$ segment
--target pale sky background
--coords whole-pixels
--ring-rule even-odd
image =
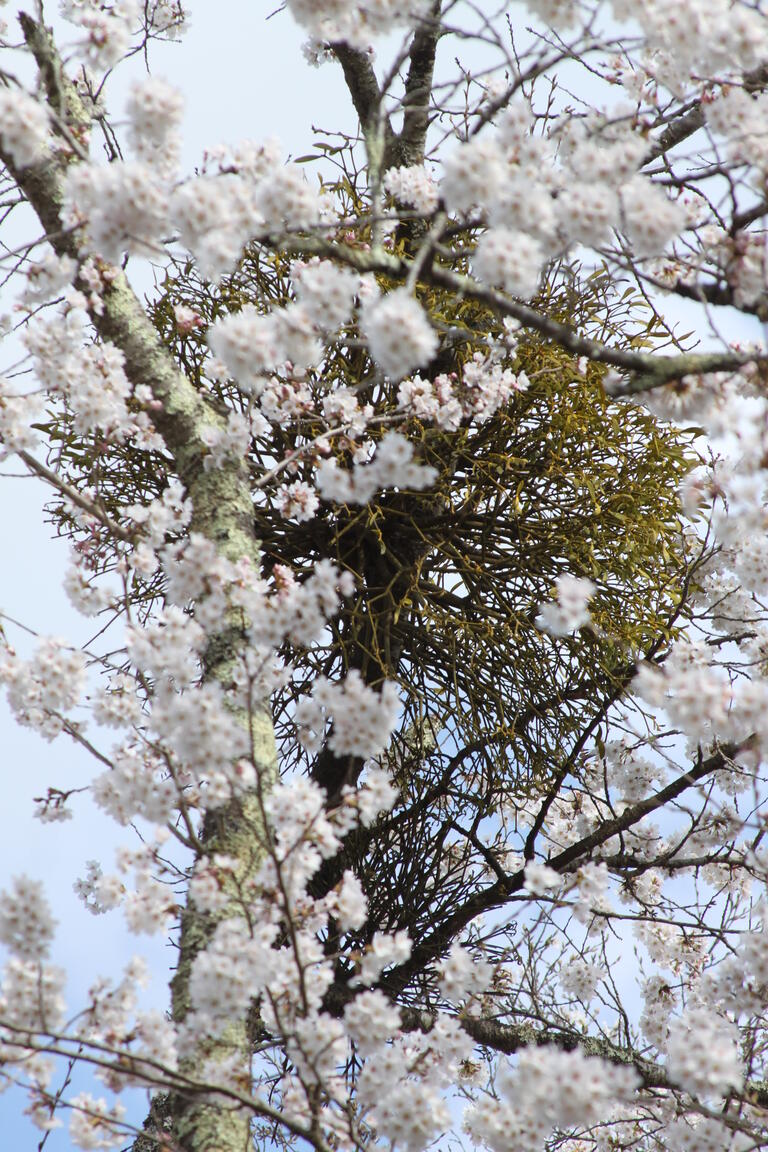
[[[313,139],[312,126],[354,132],[356,121],[338,66],[308,67],[300,50],[305,37],[285,12],[265,19],[277,1],[229,0],[198,4],[190,3],[191,29],[179,44],[152,46],[152,72],[178,85],[187,95],[183,168],[191,170],[208,144],[278,136],[293,156],[308,151]],[[118,975],[131,955],[144,954],[157,978],[145,1005],[167,1006],[167,972],[173,954],[164,940],[133,937],[125,931],[120,912],[92,918],[71,890],[74,879],[84,874],[86,860],[97,858],[111,872],[115,844],[130,843],[131,835],[97,812],[86,798],[74,799],[75,819],[65,824],[43,825],[32,819],[33,800],[51,785],[65,789],[82,785],[93,776],[93,761],[63,736],[51,745],[15,724],[0,693],[0,764],[3,776],[3,836],[0,845],[0,888],[19,872],[43,879],[60,926],[52,955],[70,973],[69,1002],[74,1011],[82,1003],[85,989],[101,974]],[[0,465],[0,535],[3,561],[0,565],[0,608],[42,634],[60,635],[77,644],[97,630],[93,622],[77,616],[59,586],[69,550],[65,542],[53,540],[40,512],[46,492],[36,480],[9,478],[20,471],[12,459]],[[34,1152],[41,1135],[19,1115],[23,1106],[18,1093],[0,1094],[0,1152]],[[108,90],[109,107],[120,108],[130,81],[144,70],[140,57],[119,69]],[[66,1129],[52,1132],[45,1145],[48,1152],[71,1152]],[[21,652],[30,642],[14,628],[8,635]],[[132,1118],[140,1122],[145,1106],[138,1100]],[[100,1086],[90,1086],[96,1096],[104,1093]]]

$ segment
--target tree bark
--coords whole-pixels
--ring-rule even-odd
[[[125,372],[134,385],[149,385],[160,408],[149,413],[174,461],[174,467],[193,505],[190,533],[198,533],[214,543],[220,555],[233,562],[248,558],[255,573],[259,570],[260,548],[254,534],[249,472],[245,459],[232,459],[216,469],[205,469],[204,429],[223,420],[178,369],[122,271],[110,267],[102,297],[103,310],[92,313],[91,320],[100,337],[118,347],[125,357]],[[249,728],[259,788],[233,801],[203,822],[204,855],[225,854],[238,860],[236,881],[241,883],[257,872],[263,860],[261,798],[276,778],[276,748],[268,700],[261,700],[250,715],[240,714],[235,719]],[[156,1099],[136,1148],[150,1148],[163,1138],[185,1152],[244,1152],[250,1146],[250,1115],[244,1110],[174,1093],[164,1102]],[[69,164],[78,162],[75,152],[65,156],[53,154],[41,164],[18,172],[7,155],[1,157],[36,213],[57,254],[83,259],[73,232],[64,230],[61,219],[62,177]],[[65,72],[50,30],[27,16],[21,17],[27,43],[36,60],[48,98],[57,113],[61,129],[85,146],[91,117]],[[218,921],[236,912],[233,903],[216,917],[201,914],[190,900],[182,916],[177,971],[171,983],[173,1020],[181,1024],[189,1013],[189,980],[195,957],[206,948]],[[246,1016],[231,1021],[222,1039],[209,1043],[199,1038],[180,1059],[181,1072],[197,1072],[203,1060],[215,1063],[237,1053],[244,1083],[250,1082],[250,1049]],[[227,688],[247,642],[242,619],[231,618],[219,634],[210,637],[204,660],[205,674]]]

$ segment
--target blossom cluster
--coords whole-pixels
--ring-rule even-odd
[[[0,140],[15,164],[20,168],[26,168],[43,159],[49,140],[49,116],[45,105],[23,91],[4,90],[0,95]]]
[[[568,575],[561,575],[555,582],[556,600],[542,605],[537,621],[539,627],[555,636],[567,635],[590,622],[590,618],[587,606],[596,589],[594,583],[586,578],[579,578]]]
[[[495,135],[479,134],[455,149],[445,160],[439,191],[447,208],[463,218],[484,220],[487,225],[473,255],[473,271],[484,282],[527,300],[536,294],[543,265],[578,244],[599,249],[609,245],[614,229],[626,235],[638,256],[659,255],[687,223],[683,208],[637,172],[645,145],[631,129],[604,129],[597,118],[593,124],[571,121],[560,138],[533,135],[533,115],[522,105],[511,105],[499,118]]]
[[[516,1067],[504,1070],[499,1077],[499,1097],[489,1098],[471,1110],[466,1120],[467,1128],[474,1139],[496,1152],[500,1152],[514,1142],[515,1146],[532,1152],[541,1148],[554,1129],[588,1128],[597,1121],[608,1119],[607,1113],[619,1101],[630,1099],[639,1079],[633,1069],[609,1064],[597,1057],[587,1058],[579,1049],[569,1053],[547,1046],[525,1049],[520,1055]]]
[[[297,165],[281,165],[279,142],[271,140],[261,145],[246,141],[230,151],[209,155],[210,170],[177,185],[175,181],[179,143],[178,130],[183,110],[181,95],[169,85],[151,79],[133,88],[129,103],[135,160],[121,160],[106,166],[89,163],[74,164],[67,172],[64,191],[64,219],[69,226],[80,229],[81,244],[108,261],[118,264],[124,252],[155,257],[163,253],[166,238],[177,228],[181,242],[192,251],[202,272],[215,280],[234,268],[247,241],[261,233],[311,227],[322,220],[328,207]]]
[[[341,41],[363,50],[369,47],[371,40],[391,32],[400,26],[427,16],[429,8],[428,0],[368,0],[361,4],[345,4],[332,0],[322,0],[318,4],[312,0],[289,0],[288,8],[296,21],[319,43]]]
[[[529,382],[524,372],[515,373],[496,359],[478,352],[463,367],[460,380],[456,375],[437,374],[432,380],[416,375],[402,381],[398,390],[398,403],[402,410],[424,422],[433,422],[439,427],[453,432],[465,421],[483,422],[489,419],[517,393],[527,390]]]

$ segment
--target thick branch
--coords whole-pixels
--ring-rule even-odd
[[[440,20],[441,1],[436,0],[429,17],[423,21],[415,31],[410,50],[410,65],[405,87],[403,103],[404,117],[402,129],[395,142],[387,166],[409,166],[423,163],[429,122],[429,105],[433,82],[437,45],[442,34]]]
[[[396,137],[388,117],[383,110],[383,95],[370,60],[366,54],[343,43],[333,44],[333,50],[342,67],[346,83],[366,141],[377,135],[381,126],[384,132],[384,147],[385,167],[389,166],[386,158],[394,144]]]
[[[736,371],[748,363],[766,363],[768,353],[725,350],[709,353],[682,353],[675,356],[659,356],[614,348],[582,335],[574,329],[501,292],[481,284],[471,277],[435,264],[422,269],[421,279],[425,282],[449,289],[461,298],[476,300],[485,304],[500,316],[510,316],[523,326],[539,333],[578,357],[583,356],[594,362],[608,365],[635,375],[632,380],[620,380],[605,385],[605,394],[611,398],[629,397],[660,386],[687,375],[697,375],[720,371]],[[362,272],[378,272],[398,282],[406,282],[413,262],[387,253],[380,249],[374,252],[335,243],[319,237],[295,239],[262,237],[261,241],[287,253],[321,255],[352,267]],[[457,331],[455,335],[459,339],[463,334]]]
[[[764,356],[726,350],[709,353],[682,353],[675,356],[654,356],[610,347],[580,334],[573,329],[497,291],[481,285],[467,276],[433,265],[425,274],[425,279],[452,289],[458,294],[485,302],[500,315],[509,315],[578,356],[586,356],[590,361],[607,364],[634,374],[633,379],[616,381],[605,386],[606,395],[612,398],[628,397],[647,391],[684,376],[737,369],[750,361],[765,360]]]
[[[732,306],[734,302],[732,289],[725,285],[705,282],[687,283],[683,281],[678,281],[668,290],[676,295],[702,303],[720,306]],[[748,312],[753,310],[742,305],[740,310]]]
[[[705,125],[706,120],[701,103],[697,101],[694,106],[687,111],[677,114],[664,130],[659,138],[645,155],[642,166],[646,166],[665,154],[691,136]]]
[[[55,46],[51,30],[33,19],[28,13],[20,12],[18,17],[26,43],[38,66],[46,95],[48,106],[57,115],[58,123],[53,126],[61,131],[62,127],[69,131],[80,143],[87,137],[91,126],[92,118],[76,89],[64,72],[63,65]]]
[[[665,1068],[629,1049],[623,1048],[600,1037],[588,1036],[555,1027],[537,1028],[530,1024],[508,1025],[491,1018],[462,1016],[460,1020],[462,1029],[479,1045],[510,1056],[530,1046],[554,1046],[566,1051],[581,1050],[586,1056],[599,1057],[611,1063],[634,1067],[644,1089],[674,1090],[675,1086],[669,1079]],[[405,1007],[401,1012],[403,1030],[429,1033],[437,1022],[438,1014]],[[763,1108],[768,1108],[768,1083],[761,1081],[748,1081],[742,1093],[734,1093],[735,1097]]]

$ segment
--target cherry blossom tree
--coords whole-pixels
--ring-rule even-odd
[[[93,861],[74,883],[87,909],[141,933],[172,933],[177,947],[166,1014],[137,1009],[140,963],[104,975],[81,1004],[67,1004],[44,877],[15,876],[0,893],[0,1077],[23,1091],[42,1144],[63,1124],[77,1148],[227,1152],[260,1146],[531,1149],[747,1152],[768,1145],[765,722],[768,700],[767,350],[728,338],[739,315],[764,320],[768,17],[759,1],[527,0],[526,8],[432,0],[288,0],[278,18],[302,25],[311,62],[343,71],[360,136],[327,136],[291,163],[273,139],[211,145],[193,173],[179,165],[182,94],[151,72],[154,41],[183,36],[186,14],[176,0],[61,0],[69,33],[59,45],[38,2],[4,26],[0,126],[5,218],[21,210],[31,238],[2,250],[9,310],[0,398],[1,450],[49,487],[48,514],[72,546],[65,591],[98,631],[86,648],[41,635],[30,659],[13,650],[13,621],[4,621],[0,673],[14,717],[49,741],[75,740],[93,758],[92,800],[125,834],[114,861]],[[110,75],[139,51],[150,65],[121,123],[110,110]],[[35,815],[45,823],[77,818],[77,796],[52,786]],[[148,1094],[144,1125],[127,1113],[120,1096],[137,1085]],[[104,1095],[68,1088],[78,1065],[95,1070]],[[696,330],[680,336],[675,308],[695,305]],[[156,287],[142,300],[133,271],[150,263]]]

